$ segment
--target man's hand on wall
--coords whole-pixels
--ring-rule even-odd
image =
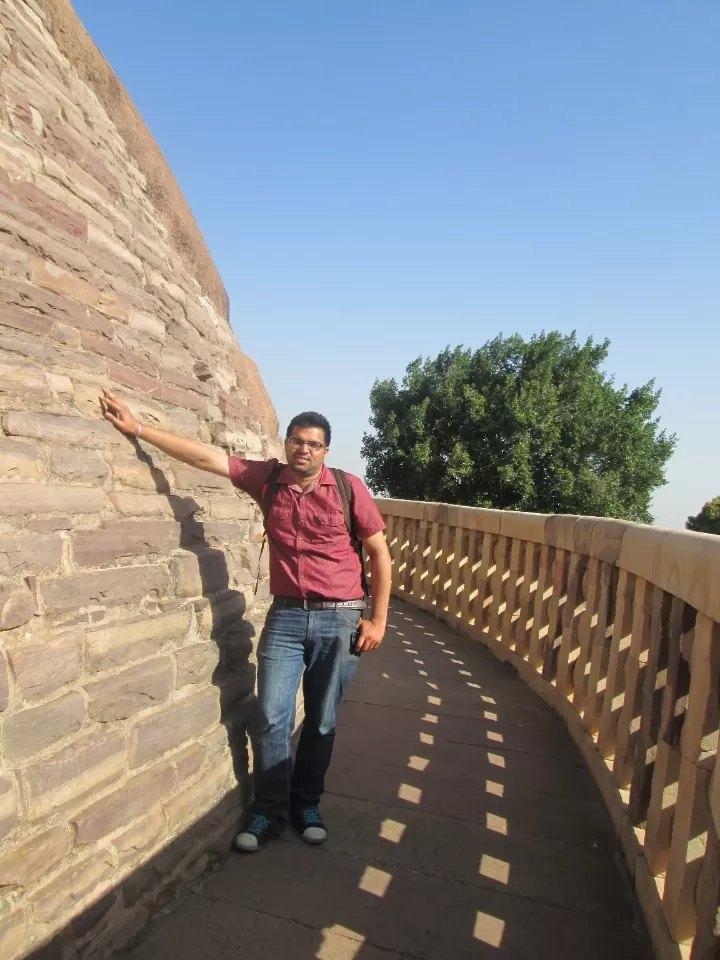
[[[103,410],[104,418],[110,422],[121,432],[127,435],[132,436],[136,435],[139,424],[125,403],[111,393],[111,392],[104,388],[99,399]]]

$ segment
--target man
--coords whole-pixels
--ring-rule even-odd
[[[253,735],[255,800],[248,827],[236,837],[236,848],[251,853],[282,832],[288,819],[308,843],[322,843],[328,835],[318,809],[334,741],[336,711],[358,664],[360,653],[376,650],[384,638],[390,592],[391,564],[381,516],[362,480],[346,473],[352,489],[352,526],[370,559],[372,584],[372,607],[370,619],[361,619],[365,604],[361,558],[346,524],[342,500],[335,477],[325,464],[331,440],[331,427],[324,417],[312,411],[295,416],[288,427],[285,442],[287,466],[278,469],[276,460],[252,461],[222,454],[204,445],[137,422],[126,405],[105,389],[101,398],[105,418],[124,434],[144,441],[184,463],[227,478],[263,506],[268,498],[268,481],[275,477],[276,494],[265,518],[270,551],[270,587],[274,598],[258,646],[258,696],[261,719]],[[297,690],[302,676],[305,716],[293,770],[291,746]]]

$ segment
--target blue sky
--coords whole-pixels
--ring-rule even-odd
[[[556,329],[613,341],[607,369],[632,387],[654,377],[662,388],[661,421],[680,441],[654,508],[658,523],[676,527],[720,491],[720,449],[718,442],[720,315],[720,8],[716,0],[542,0],[364,0],[360,2],[265,0],[128,0],[115,4],[74,0],[79,15],[129,91],[171,165],[210,246],[231,298],[233,327],[243,348],[258,362],[283,424],[297,411],[314,407],[333,423],[332,463],[363,474],[359,444],[369,416],[368,394],[375,378],[401,377],[409,360],[459,343],[475,348],[496,335]]]

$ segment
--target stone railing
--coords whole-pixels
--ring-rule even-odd
[[[589,517],[535,515],[379,498],[393,559],[393,593],[486,644],[493,653],[514,665],[523,679],[561,714],[597,782],[615,826],[659,958],[715,958],[720,942],[716,929],[720,875],[720,774],[713,776],[718,738],[720,657],[720,538]]]

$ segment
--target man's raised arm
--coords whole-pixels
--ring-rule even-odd
[[[228,456],[196,441],[185,439],[169,432],[139,423],[125,404],[105,388],[100,398],[105,419],[112,423],[119,431],[131,437],[142,439],[173,458],[204,471],[229,478]]]

